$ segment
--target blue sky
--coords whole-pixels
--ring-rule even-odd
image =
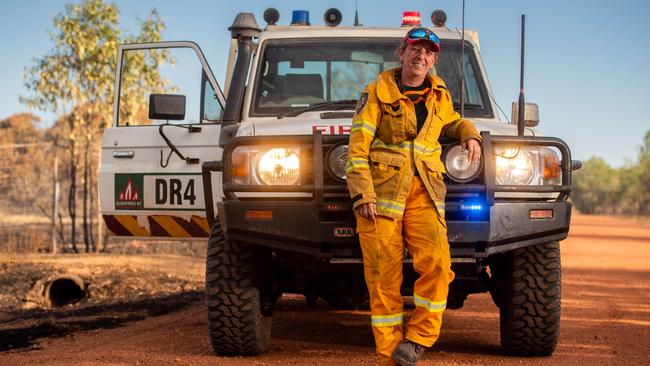
[[[526,101],[539,104],[542,133],[559,137],[570,143],[574,159],[585,159],[598,155],[615,167],[634,162],[644,135],[650,128],[650,116],[644,108],[650,103],[650,74],[646,66],[650,57],[650,2],[642,0],[551,0],[543,1],[521,0],[466,0],[466,28],[478,30],[482,53],[497,102],[509,114],[510,103],[518,98],[519,79],[519,44],[520,14],[526,14]],[[115,1],[121,11],[120,24],[124,33],[135,33],[136,19],[145,19],[152,8],[156,8],[165,22],[163,40],[194,40],[201,46],[219,81],[223,84],[229,34],[227,30],[237,12],[253,12],[261,25],[263,9],[273,6],[281,12],[280,24],[287,24],[292,9],[310,10],[312,25],[321,25],[324,10],[334,6],[343,12],[343,25],[351,25],[354,17],[354,1],[278,0],[274,1],[168,0],[140,0],[136,1]],[[0,5],[0,42],[3,46],[0,65],[0,119],[28,109],[18,101],[18,95],[28,95],[22,80],[23,69],[35,59],[44,56],[53,46],[49,38],[53,16],[64,11],[64,5],[72,0],[1,0]],[[403,10],[421,11],[424,25],[430,25],[429,15],[436,7],[445,10],[448,16],[448,27],[461,27],[461,0],[414,1],[358,0],[360,22],[369,26],[399,26]],[[32,110],[48,124],[56,116]]]

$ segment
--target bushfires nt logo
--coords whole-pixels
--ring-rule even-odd
[[[143,176],[140,174],[115,174],[115,209],[143,209]]]

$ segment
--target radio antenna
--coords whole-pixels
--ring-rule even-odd
[[[358,14],[358,1],[359,0],[355,1],[355,15],[354,26],[357,27],[361,26],[363,25],[359,23]]]
[[[465,34],[464,30],[465,20],[465,0],[462,0],[462,20],[461,25],[462,29],[461,34],[461,72],[460,95],[460,112],[461,118],[464,118],[464,88],[465,84],[464,69],[465,60],[464,59],[464,50]]]
[[[524,123],[525,113],[524,82],[524,60],[525,38],[525,16],[523,13],[521,16],[521,39],[520,80],[520,90],[518,104],[518,122],[517,120],[518,134],[519,136],[523,136],[525,127]]]

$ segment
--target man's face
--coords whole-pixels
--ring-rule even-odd
[[[437,59],[437,54],[430,42],[425,41],[410,43],[400,54],[400,61],[402,62],[404,75],[418,79],[424,78],[435,63]]]

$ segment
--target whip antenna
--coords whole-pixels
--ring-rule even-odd
[[[525,16],[523,13],[521,16],[521,48],[520,71],[520,90],[518,104],[518,119],[517,123],[518,127],[518,135],[523,137],[524,133],[525,104],[524,91],[524,59],[525,37]]]
[[[354,26],[356,27],[361,26],[363,25],[359,23],[358,14],[358,1],[355,1],[355,15]]]

